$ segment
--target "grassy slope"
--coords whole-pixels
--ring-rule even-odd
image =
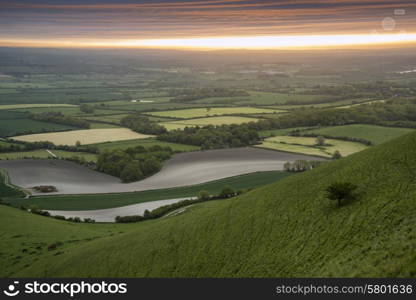
[[[416,134],[411,134],[388,143],[324,165],[314,170],[293,176],[230,200],[215,201],[193,206],[188,212],[179,216],[138,224],[136,229],[110,238],[100,239],[70,249],[61,255],[40,260],[12,275],[19,276],[212,276],[218,277],[321,276],[416,276],[416,234],[414,226],[416,219],[416,171],[413,166],[416,162]],[[338,209],[324,197],[324,191],[328,184],[336,180],[348,180],[359,185],[361,196],[358,200]]]
[[[219,194],[226,184],[237,190],[249,189],[265,185],[282,179],[290,175],[291,173],[276,171],[270,172],[261,172],[232,177],[192,186],[146,191],[133,193],[85,195],[54,196],[36,197],[21,199],[11,199],[7,201],[18,208],[21,205],[37,205],[40,209],[59,210],[89,210],[110,208],[151,201],[197,196],[200,190],[206,190],[212,194]]]
[[[122,226],[118,224],[109,224],[105,226],[101,226],[93,224],[80,224],[60,221],[50,218],[41,217],[24,212],[14,208],[0,205],[0,220],[1,224],[0,235],[0,277],[8,277],[34,263],[39,260],[47,260],[53,257],[58,257],[62,252],[66,252],[72,247],[76,247],[82,244],[87,243],[99,238],[103,238],[122,233],[132,227],[131,224],[127,226]],[[48,251],[47,247],[52,244],[57,242],[62,243],[55,251]],[[138,229],[138,223],[133,226]],[[47,270],[37,270],[42,273]]]

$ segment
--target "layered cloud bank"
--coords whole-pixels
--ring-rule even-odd
[[[407,0],[344,0],[276,0],[272,1],[230,0],[167,0],[151,1],[103,0],[99,1],[63,0],[29,0],[9,1],[0,2],[0,45],[7,46],[119,47],[138,47],[245,48],[272,48],[325,45],[336,46],[358,44],[388,42],[414,42],[416,30],[415,16],[416,2]]]

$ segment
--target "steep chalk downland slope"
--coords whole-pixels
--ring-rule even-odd
[[[186,213],[178,216],[144,223],[126,233],[90,242],[70,249],[62,255],[38,261],[15,275],[20,276],[92,276],[235,277],[372,276],[416,276],[416,134],[411,134],[302,174],[296,175],[233,199],[196,205]],[[339,208],[325,199],[324,192],[329,183],[339,180],[351,181],[359,186],[360,199]]]

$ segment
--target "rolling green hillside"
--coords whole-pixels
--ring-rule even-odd
[[[81,244],[90,242],[96,239],[112,236],[116,234],[120,234],[129,228],[132,224],[125,224],[126,226],[122,226],[118,224],[109,224],[105,226],[95,226],[95,224],[80,224],[60,221],[50,218],[42,217],[24,212],[20,210],[2,205],[0,205],[0,221],[1,225],[0,234],[0,277],[11,277],[17,272],[22,271],[37,261],[47,260],[53,257],[58,257],[69,248],[78,246]],[[56,245],[56,250],[50,252],[47,248],[52,245]],[[43,272],[39,268],[38,271]]]
[[[416,134],[410,134],[384,144],[324,165],[311,171],[288,177],[276,183],[263,187],[229,200],[213,201],[193,206],[181,215],[126,226],[123,233],[111,235],[97,234],[97,239],[66,246],[60,255],[46,254],[37,260],[8,273],[14,276],[65,276],[86,277],[90,276],[161,277],[337,277],[365,276],[377,277],[416,276],[416,168]],[[20,233],[34,239],[43,230],[59,233],[63,228],[73,225],[30,215],[7,208],[16,214],[7,220],[8,227],[3,228],[3,216],[9,216],[1,207],[1,225],[2,243],[9,243],[13,223],[27,226]],[[339,208],[324,197],[326,187],[333,181],[349,181],[357,185],[360,196],[357,200]],[[100,230],[116,225],[76,224],[78,230]],[[36,221],[50,223],[51,227],[28,226]],[[78,239],[75,230],[72,238]]]

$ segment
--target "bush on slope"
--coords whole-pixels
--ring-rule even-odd
[[[410,134],[390,142],[337,161],[331,162],[311,171],[289,177],[276,183],[253,191],[229,200],[216,201],[194,206],[182,215],[144,223],[127,233],[109,238],[98,240],[72,248],[61,256],[39,261],[14,275],[19,276],[71,276],[204,277],[263,277],[392,276],[416,276],[416,233],[414,225],[416,221],[416,134]],[[339,208],[325,197],[325,188],[333,181],[348,181],[359,186],[360,199]]]

